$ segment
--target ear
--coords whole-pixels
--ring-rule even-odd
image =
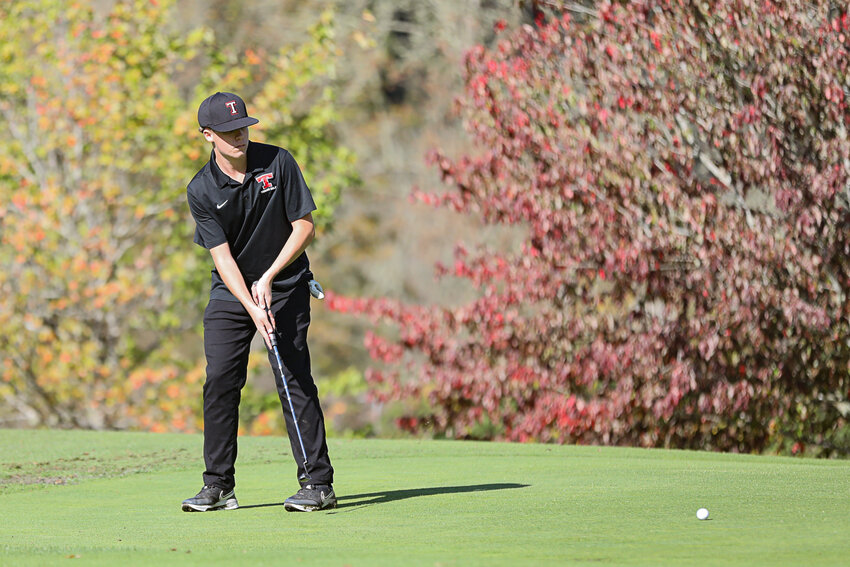
[[[214,142],[214,140],[211,129],[206,128],[202,130],[204,137],[208,142]]]

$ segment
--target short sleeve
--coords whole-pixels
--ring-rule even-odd
[[[187,198],[191,212],[196,224],[194,239],[195,243],[207,249],[213,248],[227,242],[227,239],[223,229],[218,223],[199,202],[197,198],[193,196],[191,192],[187,192]]]
[[[289,152],[284,152],[284,156],[282,162],[282,178],[285,183],[285,191],[284,195],[285,205],[285,210],[287,217],[290,222],[301,218],[317,208],[299,167],[295,160]]]

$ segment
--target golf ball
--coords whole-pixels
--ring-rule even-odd
[[[709,511],[705,508],[701,508],[697,510],[696,515],[699,520],[704,520],[708,519],[709,515]]]

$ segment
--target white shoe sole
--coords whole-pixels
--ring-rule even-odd
[[[237,509],[239,506],[236,497],[232,497],[227,499],[224,503],[219,503],[212,505],[199,505],[189,504],[185,502],[181,505],[184,512],[201,512],[221,510],[228,510]]]
[[[290,511],[311,512],[323,510],[331,509],[336,507],[336,501],[330,503],[326,503],[322,506],[316,506],[304,505],[292,503],[284,503],[285,510]]]

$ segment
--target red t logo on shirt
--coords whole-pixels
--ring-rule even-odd
[[[274,188],[270,182],[270,180],[273,176],[273,173],[265,173],[254,178],[258,183],[262,184],[264,190],[270,190]]]

